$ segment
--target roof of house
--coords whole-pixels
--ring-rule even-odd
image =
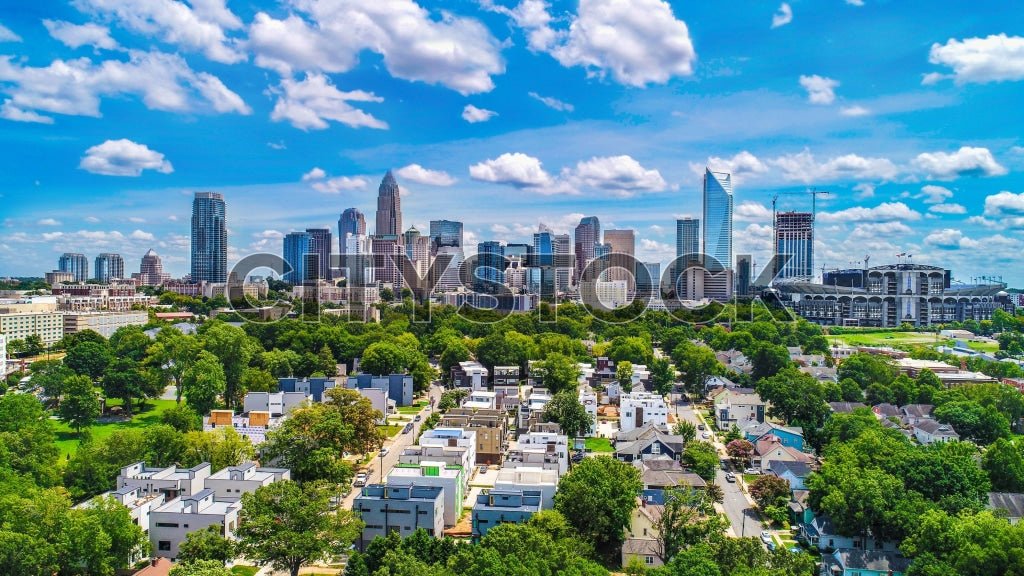
[[[693,488],[704,488],[707,484],[698,474],[681,470],[646,470],[642,472],[642,482],[644,486],[663,487],[675,487],[683,485],[687,485]]]
[[[941,423],[931,419],[925,419],[916,424],[915,428],[923,431],[933,436],[936,436],[952,438],[959,438],[959,434],[954,429],[951,425]]]
[[[1024,517],[1024,494],[1015,493],[988,492],[988,508],[994,510],[1002,509],[1008,511],[1008,518],[1019,518]]]
[[[877,415],[882,417],[895,416],[901,415],[900,408],[892,404],[886,403],[882,403],[872,407],[873,412]]]
[[[769,422],[753,422],[747,426],[740,429],[745,436],[760,438],[778,432],[787,432],[798,436],[803,437],[803,431],[801,427],[794,427],[784,426]]]
[[[866,407],[866,404],[859,402],[828,402],[829,406],[834,413],[852,413],[854,409],[859,408]]]
[[[631,442],[657,434],[666,435],[670,435],[670,431],[667,425],[658,425],[652,422],[646,422],[643,426],[624,432],[618,432],[615,439],[617,443],[626,442]]]
[[[652,436],[646,437],[630,442],[617,441],[616,446],[616,454],[626,454],[637,455],[641,454],[656,442],[659,442],[668,449],[679,454],[684,448],[684,442],[681,436],[657,433],[654,433]]]
[[[900,408],[900,410],[903,415],[922,418],[926,418],[931,417],[934,410],[934,405],[928,404],[909,404]]]
[[[792,490],[792,501],[801,505],[806,506],[807,500],[809,496],[809,490]]]
[[[659,549],[657,541],[653,539],[639,538],[629,538],[624,541],[622,545],[622,554],[644,556],[648,555],[659,556]]]
[[[810,466],[807,462],[789,461],[774,461],[771,465],[771,472],[777,476],[780,476],[788,471],[796,478],[805,478],[810,474],[812,470]]]
[[[784,453],[796,461],[809,463],[814,461],[814,457],[789,446],[782,444],[778,437],[773,434],[761,437],[755,444],[755,453],[765,459],[772,455],[773,452],[777,453],[780,452]]]
[[[906,572],[911,564],[911,560],[898,555],[893,552],[885,552],[878,550],[841,549],[834,551],[833,558],[839,562],[844,569],[851,570],[870,570],[878,572]]]

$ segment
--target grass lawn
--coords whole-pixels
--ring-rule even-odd
[[[131,421],[122,421],[98,424],[90,428],[93,440],[103,440],[107,438],[116,430],[131,428],[145,428],[161,422],[161,413],[177,404],[174,400],[155,399],[147,401],[146,405],[140,412],[136,407]],[[61,457],[65,459],[76,450],[79,442],[77,433],[66,424],[57,420],[53,421],[57,439],[57,445],[61,452]],[[112,399],[108,401],[108,406],[115,405],[121,405],[121,401]]]
[[[758,478],[758,475],[744,474],[742,476],[744,482],[748,485]]]
[[[232,567],[230,571],[233,576],[254,576],[259,569],[258,567],[252,566],[237,565]]]
[[[946,340],[942,339],[937,340],[935,333],[907,331],[909,332],[861,332],[832,336],[828,336],[830,343],[839,342],[852,346],[887,346],[894,347],[928,345],[942,344]]]
[[[387,438],[393,437],[401,431],[404,427],[404,425],[387,425],[385,426],[378,426],[379,429],[383,430]]]
[[[596,452],[614,452],[614,449],[611,444],[609,439],[605,438],[586,438],[585,441],[587,451]]]
[[[414,405],[415,406],[403,406],[397,407],[397,411],[401,414],[405,414],[414,415],[418,414],[422,410],[422,406],[418,406]]]
[[[967,341],[967,345],[969,349],[981,352],[991,353],[993,354],[999,350],[999,344],[996,342],[979,342]]]

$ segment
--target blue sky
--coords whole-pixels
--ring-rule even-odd
[[[866,0],[679,2],[652,0],[447,0],[286,0],[279,2],[224,0],[74,0],[68,3],[5,1],[0,9],[0,275],[43,275],[63,251],[120,252],[133,272],[146,249],[155,248],[172,274],[186,273],[191,195],[199,189],[226,194],[232,258],[258,251],[280,252],[283,233],[312,226],[335,227],[340,211],[353,206],[365,211],[372,226],[377,186],[386,169],[394,169],[402,189],[403,220],[424,230],[432,218],[464,220],[469,241],[523,241],[542,222],[568,233],[582,215],[598,215],[604,228],[635,227],[640,258],[665,262],[674,257],[674,217],[700,215],[702,167],[733,172],[736,204],[734,249],[766,264],[771,252],[771,197],[780,192],[779,209],[809,210],[809,187],[831,191],[819,200],[815,268],[848,266],[870,254],[872,264],[890,263],[898,252],[914,254],[914,261],[951,267],[958,279],[1000,274],[1013,286],[1024,287],[1020,250],[1024,210],[1024,13],[1011,2],[960,3]]]

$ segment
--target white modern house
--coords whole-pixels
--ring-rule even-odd
[[[663,397],[659,395],[645,392],[634,392],[621,395],[620,401],[620,431],[625,432],[651,424],[658,426],[667,425],[669,408]]]
[[[503,468],[499,472],[494,486],[494,490],[541,491],[542,509],[552,509],[554,505],[554,496],[559,480],[557,470],[547,470],[543,468],[534,466],[516,466]]]
[[[226,467],[207,477],[204,482],[206,488],[214,490],[216,500],[226,502],[238,501],[243,493],[250,493],[261,487],[283,480],[290,480],[290,470],[283,468],[274,468],[258,467],[255,462],[247,462],[237,466]]]
[[[464,478],[470,471],[458,465],[453,465],[440,461],[424,461],[414,464],[406,464],[398,463],[388,475],[385,484],[399,484],[417,486],[437,486],[442,488],[444,493],[444,526],[454,526],[460,519],[465,499],[465,493],[464,488],[467,483]]]
[[[238,524],[238,513],[242,505],[236,501],[228,502],[216,501],[214,489],[205,489],[193,494],[174,498],[151,512],[149,536],[153,547],[153,555],[173,559],[178,557],[179,547],[189,533],[198,531],[212,525],[220,525],[222,537],[234,540],[234,532]]]
[[[518,447],[510,450],[506,462],[506,466],[534,466],[557,471],[560,477],[567,473],[569,456],[569,440],[566,435],[553,432],[529,432],[518,437],[517,443]]]

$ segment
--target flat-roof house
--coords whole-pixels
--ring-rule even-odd
[[[422,527],[432,536],[438,538],[442,536],[444,525],[444,489],[440,486],[416,485],[398,482],[389,482],[385,484],[371,484],[362,488],[354,500],[352,509],[358,513],[365,525],[357,544],[360,550],[365,550],[366,546],[377,536],[385,537],[392,532],[397,532],[403,539]]]

